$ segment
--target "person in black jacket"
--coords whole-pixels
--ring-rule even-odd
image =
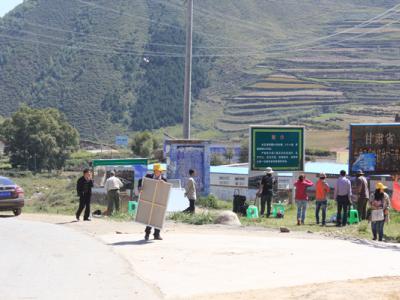
[[[77,189],[77,193],[79,197],[79,207],[76,213],[76,219],[79,221],[80,216],[83,210],[84,209],[85,209],[84,216],[84,221],[90,221],[89,216],[90,218],[90,203],[93,184],[92,176],[90,170],[86,168],[83,172],[83,176],[78,179],[76,189]]]
[[[262,177],[260,184],[259,190],[256,194],[261,197],[261,206],[260,217],[263,217],[264,215],[265,208],[265,204],[267,204],[267,218],[269,218],[271,213],[271,206],[273,195],[273,189],[275,184],[276,184],[275,180],[272,176],[273,172],[272,168],[268,167],[266,170],[266,174]]]
[[[156,180],[162,180],[165,182],[167,182],[166,178],[162,175],[162,168],[160,164],[154,164],[153,167],[153,174],[148,174],[144,177],[149,178]],[[154,228],[154,240],[162,240],[162,238],[160,234],[160,229]],[[151,231],[152,227],[150,226],[146,226],[145,233],[145,241],[149,240],[149,238]],[[140,179],[138,183],[138,189],[141,190],[142,186],[142,179]]]

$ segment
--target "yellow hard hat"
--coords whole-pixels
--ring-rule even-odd
[[[163,166],[162,168],[161,164],[157,163],[155,164],[153,164],[153,171],[160,171],[160,172],[164,171]]]
[[[387,185],[386,187],[383,183],[379,182],[376,184],[376,189],[378,190],[382,190],[387,189]]]

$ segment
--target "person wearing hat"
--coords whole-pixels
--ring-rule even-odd
[[[384,225],[385,221],[388,221],[388,217],[387,213],[390,199],[387,193],[385,193],[386,186],[379,181],[376,185],[376,189],[374,193],[371,194],[370,202],[371,212],[371,227],[373,235],[373,240],[379,239],[379,242],[383,240]]]
[[[149,178],[156,180],[162,180],[166,182],[167,182],[166,178],[162,175],[163,169],[161,165],[162,164],[157,163],[153,165],[153,174],[148,174],[144,177]],[[162,240],[162,238],[160,234],[160,229],[154,228],[154,240]],[[145,231],[145,241],[149,240],[149,235],[150,237],[152,227],[150,226],[146,226]],[[141,190],[142,186],[142,180],[139,180],[138,185],[138,189]]]
[[[319,175],[319,179],[316,184],[316,223],[319,224],[319,213],[321,209],[322,211],[322,226],[326,226],[326,215],[327,205],[328,195],[330,191],[330,189],[329,185],[326,181],[326,174],[324,173],[320,173]]]
[[[123,186],[123,184],[119,178],[115,176],[115,171],[111,171],[110,176],[106,181],[104,186],[107,193],[107,204],[108,202],[107,211],[107,216],[111,216],[113,212],[115,205],[115,209],[118,213],[120,206],[120,190]]]
[[[357,174],[356,175],[355,188],[357,207],[358,212],[360,220],[366,220],[367,213],[366,209],[369,198],[369,194],[368,183],[366,178],[362,170],[358,170]]]
[[[275,172],[269,167],[267,168],[266,169],[266,174],[262,177],[257,195],[261,197],[261,205],[260,216],[261,218],[264,214],[265,210],[265,205],[267,202],[267,215],[265,216],[269,217],[271,213],[271,205],[273,194],[273,188],[275,184],[275,181],[272,175]]]

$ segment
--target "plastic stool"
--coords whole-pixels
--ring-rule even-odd
[[[285,205],[281,203],[274,203],[273,206],[273,210],[272,214],[274,218],[276,218],[279,212],[282,216],[283,216],[285,212]]]
[[[258,218],[258,208],[256,206],[252,205],[250,205],[247,209],[246,214],[248,219],[251,219]]]
[[[352,209],[349,210],[348,217],[348,224],[352,224],[359,223],[359,215],[357,210],[352,208]]]
[[[128,204],[128,213],[129,215],[133,216],[135,215],[137,210],[138,202],[134,201],[129,201]]]

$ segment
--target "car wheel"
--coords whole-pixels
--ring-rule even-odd
[[[19,216],[21,214],[22,210],[21,208],[17,208],[19,209],[14,209],[13,212],[15,216]]]

